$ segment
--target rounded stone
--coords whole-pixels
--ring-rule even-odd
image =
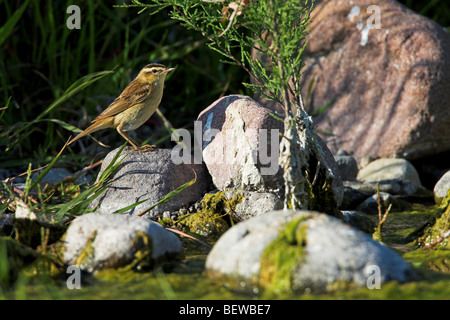
[[[295,290],[326,290],[336,284],[348,283],[358,286],[366,286],[369,278],[375,268],[380,271],[378,280],[382,283],[394,280],[402,283],[418,279],[418,275],[414,271],[398,254],[380,243],[373,240],[368,235],[345,224],[341,221],[328,215],[310,211],[275,211],[270,213],[257,216],[236,225],[226,232],[217,242],[207,257],[206,268],[212,275],[221,274],[252,282],[261,283],[261,275],[276,269],[274,265],[262,264],[263,257],[269,254],[266,250],[288,226],[292,228],[292,223],[297,223],[295,230],[291,230],[292,237],[286,245],[289,249],[290,263],[295,263],[287,268],[291,274],[282,274],[283,279],[291,283],[287,286]],[[298,229],[307,235],[298,243]],[[271,246],[271,250],[277,250],[276,246]],[[278,268],[283,268],[282,261]],[[281,246],[278,250],[286,250]]]
[[[119,268],[127,265],[134,261],[139,251],[141,256],[148,254],[147,264],[152,264],[178,256],[182,251],[181,241],[174,234],[164,228],[158,223],[143,218],[127,215],[91,213],[80,216],[72,221],[64,237],[64,262],[70,265],[77,265],[83,269],[90,271],[109,268]]]
[[[358,172],[357,179],[363,182],[375,182],[387,180],[394,180],[396,179],[401,180],[408,181],[420,187],[421,183],[418,173],[414,167],[409,161],[403,159],[381,158],[383,159],[378,159],[370,163]]]
[[[445,197],[446,197],[448,192],[450,189],[450,170],[449,170],[439,179],[435,186],[433,190],[435,201],[439,205]]]
[[[166,211],[177,211],[185,204],[193,203],[202,197],[210,185],[211,179],[204,164],[195,164],[193,160],[189,163],[175,164],[172,158],[172,149],[157,149],[150,152],[133,152],[122,151],[125,157],[109,182],[106,191],[89,205],[89,209],[98,207],[96,211],[111,213],[143,200],[148,200],[123,213],[135,215],[145,210],[184,184],[194,179],[196,172],[196,182],[173,197],[168,201],[157,206],[146,213],[144,217],[156,218]],[[99,173],[99,177],[119,150],[119,148],[106,155]]]

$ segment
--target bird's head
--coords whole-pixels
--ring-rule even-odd
[[[175,69],[173,68],[169,68],[161,64],[152,63],[145,66],[140,72],[138,76],[140,78],[144,81],[148,83],[154,83],[159,82],[164,80],[168,72],[169,72]]]

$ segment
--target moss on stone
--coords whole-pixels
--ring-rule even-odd
[[[184,215],[179,218],[173,225],[186,232],[192,232],[211,239],[216,240],[228,229],[228,225],[223,217],[234,212],[237,205],[245,198],[241,193],[235,193],[233,198],[229,198],[224,194],[226,193],[221,191],[213,194],[210,193],[206,194],[202,200],[202,209],[197,212]]]
[[[202,211],[208,211],[212,213],[221,214],[227,213],[225,214],[233,213],[235,210],[237,205],[243,201],[245,196],[241,193],[234,192],[234,198],[228,198],[225,192],[220,191],[214,194],[210,193],[206,194],[202,200]]]
[[[190,214],[180,217],[179,221],[185,231],[193,232],[202,236],[217,239],[228,229],[228,226],[224,220],[223,220],[221,215],[212,213],[209,211],[203,211]]]
[[[307,244],[307,226],[301,223],[310,218],[308,216],[303,216],[286,224],[283,230],[281,230],[277,238],[266,247],[262,255],[260,266],[259,285],[267,290],[277,292],[286,292],[292,290],[292,272],[301,262],[301,260],[304,256],[304,248]]]
[[[155,261],[152,261],[151,256],[153,250],[153,246],[151,237],[145,232],[141,231],[137,231],[132,241],[131,247],[134,252],[134,258],[132,262],[125,267],[128,269],[138,269],[136,270],[152,268]]]
[[[222,281],[205,276],[204,263],[207,253],[206,251],[200,254],[196,251],[186,250],[184,260],[177,264],[175,269],[165,275],[178,299],[264,299],[385,299],[433,299],[447,299],[450,295],[450,275],[448,271],[450,258],[450,250],[443,248],[432,250],[414,249],[413,244],[405,244],[405,238],[432,216],[436,208],[427,204],[414,206],[413,211],[390,214],[383,232],[383,239],[385,244],[397,250],[400,255],[424,276],[424,280],[407,283],[400,283],[395,281],[383,283],[380,290],[371,290],[366,287],[352,288],[347,288],[348,283],[334,283],[327,287],[331,292],[305,294],[304,292],[290,290],[283,292],[268,290],[237,280],[235,288],[231,279]],[[40,277],[48,271],[40,269],[26,268],[29,282],[17,281],[14,286],[7,286],[7,290],[0,290],[0,299],[14,299],[20,296],[29,299],[55,299],[55,296],[67,299],[123,299],[124,295],[131,299],[167,299],[158,279],[153,272],[137,272],[126,268],[101,270],[92,277],[82,274],[82,290],[66,290],[66,278],[62,277],[55,278],[53,283],[47,278]],[[58,255],[62,257],[61,251],[57,248]],[[53,255],[52,250],[47,250],[49,255]],[[295,239],[290,231],[290,239]],[[65,268],[61,274],[67,275]],[[17,273],[24,273],[18,269]],[[373,217],[374,221],[379,218]],[[36,264],[32,263],[30,267]]]
[[[418,247],[431,249],[434,248],[443,248],[450,249],[450,234],[449,236],[450,228],[450,189],[446,196],[442,201],[441,205],[435,210],[435,216],[436,218],[434,224],[426,230],[423,236],[418,239],[416,243]]]
[[[77,258],[75,262],[75,265],[79,267],[87,267],[95,250],[93,246],[92,245],[94,241],[97,234],[97,230],[95,230],[90,236],[86,242],[85,246],[83,248]]]
[[[430,270],[450,274],[450,250],[446,249],[430,250],[424,250],[420,248],[406,253],[403,256],[404,259],[415,267],[424,270]]]

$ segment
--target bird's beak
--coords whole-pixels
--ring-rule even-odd
[[[175,68],[168,68],[170,69],[165,69],[167,70],[163,71],[163,73],[167,73],[171,71],[175,70]]]

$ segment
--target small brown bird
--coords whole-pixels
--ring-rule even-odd
[[[139,148],[134,141],[125,132],[137,129],[148,120],[158,107],[161,101],[163,93],[164,83],[167,73],[175,69],[173,68],[168,68],[163,65],[154,63],[147,65],[140,71],[138,75],[108,107],[92,121],[92,125],[80,133],[68,143],[70,144],[84,136],[103,129],[110,128],[114,128],[133,146],[132,150],[143,152],[152,151],[155,146],[146,145]]]

